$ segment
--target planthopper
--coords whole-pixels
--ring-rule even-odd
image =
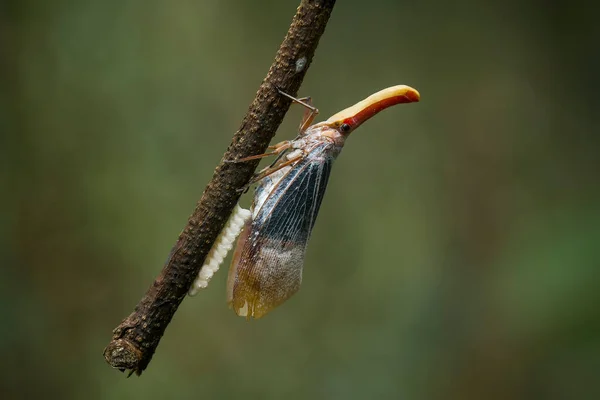
[[[420,94],[414,89],[404,85],[396,85],[382,90],[321,122],[311,125],[319,111],[310,104],[310,98],[296,99],[280,91],[280,93],[306,108],[297,138],[270,147],[271,152],[240,159],[234,162],[243,162],[273,155],[277,157],[272,164],[256,174],[250,184],[258,182],[250,211],[237,209],[221,236],[225,239],[217,241],[189,293],[194,295],[200,287],[205,287],[232,244],[236,234],[242,231],[235,250],[227,281],[227,301],[238,316],[260,318],[292,296],[300,287],[306,248],[325,192],[333,163],[341,151],[349,134],[364,122],[383,110],[393,105],[420,101]]]

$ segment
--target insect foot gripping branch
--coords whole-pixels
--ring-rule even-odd
[[[207,287],[210,280],[214,274],[218,270],[224,259],[233,246],[235,240],[241,231],[245,223],[251,216],[251,211],[243,208],[237,204],[229,219],[209,252],[199,273],[188,292],[190,296],[196,295],[200,289]]]
[[[420,94],[414,89],[403,84],[381,90],[356,104],[334,115],[325,121],[311,125],[318,110],[305,102],[280,92],[281,94],[306,107],[307,111],[297,138],[274,146],[274,151],[263,155],[251,156],[247,160],[278,154],[278,160],[257,175],[257,186],[252,207],[252,219],[247,222],[237,244],[227,281],[227,298],[229,304],[239,316],[259,318],[287,300],[300,288],[305,252],[326,188],[333,162],[339,154],[351,132],[379,112],[393,105],[420,101]]]

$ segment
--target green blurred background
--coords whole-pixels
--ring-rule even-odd
[[[579,2],[504,1],[475,4],[469,1],[339,1],[299,94],[312,96],[324,119],[381,88],[406,83],[420,90],[423,102],[389,109],[354,132],[336,166],[307,253],[302,291],[262,320],[248,322],[228,310],[225,300],[226,266],[206,290],[183,302],[145,373],[128,379],[105,364],[102,353],[114,327],[127,316],[155,278],[246,111],[275,54],[299,1],[30,0],[0,2],[0,170],[2,219],[0,226],[0,398],[126,399],[211,398],[294,399],[321,398],[342,399],[600,399],[600,273],[599,55],[600,28],[595,10]],[[293,106],[275,140],[292,139],[303,111]]]

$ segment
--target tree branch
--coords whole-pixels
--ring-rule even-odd
[[[265,152],[290,106],[290,100],[277,94],[277,87],[292,95],[296,95],[311,62],[319,40],[324,31],[336,0],[302,0],[297,12],[270,68],[230,145],[176,243],[163,269],[134,310],[113,332],[113,338],[104,351],[104,357],[110,365],[122,371],[130,370],[139,376],[148,365],[166,328],[201,268],[205,258],[240,197],[240,191],[250,180],[258,164],[258,160],[244,163],[223,163],[224,159],[232,160]]]

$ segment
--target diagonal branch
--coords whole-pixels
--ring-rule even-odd
[[[130,315],[113,331],[113,338],[104,351],[104,357],[110,365],[123,371],[128,370],[140,375],[148,365],[165,330],[200,269],[206,256],[240,197],[239,190],[249,182],[258,164],[258,160],[244,163],[226,163],[222,160],[173,248],[164,268]],[[335,0],[302,0],[285,38],[268,73],[223,158],[231,160],[264,153],[290,106],[290,100],[278,94],[277,87],[290,94],[295,96],[302,82],[335,4]]]

